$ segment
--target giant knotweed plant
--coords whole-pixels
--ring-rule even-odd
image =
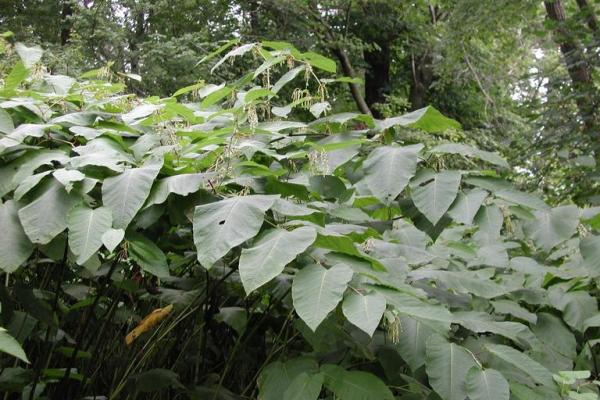
[[[124,81],[138,76],[114,73],[110,65],[77,78],[48,74],[41,65],[41,49],[15,46],[21,60],[3,80],[0,96],[0,253],[1,351],[0,389],[9,398],[38,398],[307,399],[379,400],[398,399],[597,399],[599,316],[597,298],[600,256],[597,210],[567,204],[552,208],[533,194],[521,192],[505,178],[510,168],[499,155],[447,140],[461,126],[430,107],[383,121],[354,112],[334,114],[327,87],[348,82],[350,78],[321,78],[336,71],[336,63],[318,54],[299,51],[287,43],[267,42],[241,45],[231,42],[204,60],[229,51],[213,68],[241,58],[257,67],[233,83],[191,85],[166,98],[143,98],[126,93]]]

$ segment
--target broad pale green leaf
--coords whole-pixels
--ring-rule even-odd
[[[436,146],[429,151],[431,153],[454,154],[459,154],[465,156],[478,158],[482,160],[501,167],[505,168],[509,167],[508,163],[501,156],[496,153],[481,150],[464,144],[454,143],[445,143]]]
[[[304,268],[297,273],[292,284],[292,295],[294,307],[301,319],[314,331],[327,316],[337,305],[341,300],[348,283],[352,278],[353,272],[350,268],[342,264],[336,265],[329,269],[313,264]]]
[[[436,392],[445,400],[464,400],[467,395],[465,383],[468,371],[473,367],[477,365],[475,360],[470,352],[464,348],[437,335],[433,335],[427,340],[426,347],[426,371],[431,385]]]
[[[474,220],[475,224],[479,226],[479,230],[475,233],[474,237],[477,242],[481,244],[497,244],[500,236],[501,230],[504,222],[504,218],[502,212],[498,206],[494,204],[481,207]]]
[[[69,91],[72,86],[76,83],[75,79],[68,76],[62,75],[50,75],[45,77],[44,76],[44,81],[50,86],[55,94],[62,95],[66,95]]]
[[[309,110],[313,115],[315,118],[319,118],[321,114],[331,109],[331,106],[329,102],[320,102],[312,105]]]
[[[507,314],[522,320],[524,320],[532,324],[536,324],[537,320],[536,314],[529,311],[514,301],[502,299],[493,301],[491,303],[494,308],[495,312],[501,314]]]
[[[0,140],[0,149],[13,147],[18,145],[22,143],[26,138],[30,137],[34,137],[39,138],[44,136],[46,130],[55,125],[48,124],[32,124],[26,123],[20,125],[15,129],[7,135]]]
[[[185,174],[177,175],[158,180],[152,189],[146,201],[145,208],[155,204],[161,204],[167,200],[168,196],[172,193],[183,196],[193,193],[201,189],[208,181],[212,175],[199,173],[200,174]]]
[[[402,315],[408,316],[427,323],[439,330],[444,332],[450,329],[450,324],[456,322],[454,317],[445,307],[438,305],[428,303],[421,299],[409,294],[386,288],[376,286],[376,290],[385,296],[388,305],[392,305]]]
[[[131,124],[138,120],[149,116],[161,109],[164,105],[152,104],[141,104],[121,116],[124,122],[128,124]]]
[[[143,270],[152,274],[160,278],[164,278],[169,276],[169,269],[167,263],[166,257],[160,248],[154,243],[143,235],[136,233],[128,233],[127,236],[129,256],[136,262],[138,263]]]
[[[372,336],[380,321],[386,307],[386,299],[380,294],[375,292],[364,294],[353,292],[343,300],[342,309],[345,316],[351,323],[359,328],[370,336]]]
[[[271,88],[272,92],[277,93],[288,83],[294,79],[297,75],[305,70],[305,65],[301,65],[288,71],[283,75],[279,79]]]
[[[255,236],[262,226],[265,212],[271,207],[278,196],[252,195],[228,198],[224,200],[195,207],[193,222],[194,243],[196,244],[198,261],[206,268],[211,268],[213,264],[227,254],[230,250]]]
[[[6,134],[11,133],[14,129],[14,122],[13,122],[12,118],[8,112],[1,108],[0,109],[0,132]]]
[[[259,390],[259,398],[263,400],[281,400],[282,396],[286,391],[296,377],[304,373],[312,375],[317,372],[318,366],[315,360],[303,357],[290,360],[285,362],[277,361],[272,363],[265,367],[258,378],[257,383]]]
[[[511,291],[492,280],[482,277],[475,272],[469,271],[455,271],[433,270],[425,270],[421,271],[417,270],[410,275],[413,279],[419,279],[426,278],[435,279],[457,292],[467,294],[472,294],[489,299],[503,295]]]
[[[16,50],[24,65],[29,69],[33,66],[40,61],[43,54],[43,51],[41,47],[37,46],[28,47],[22,43],[17,43],[15,46]]]
[[[577,342],[575,336],[571,331],[564,323],[561,319],[549,313],[537,313],[537,323],[530,325],[533,332],[544,344],[563,355],[572,359],[576,358],[577,352],[576,353]]]
[[[430,106],[396,117],[388,118],[380,121],[376,121],[377,129],[380,130],[385,130],[397,125],[410,127],[423,130],[431,133],[442,132],[448,129],[461,129],[460,123],[441,114],[438,110],[431,106]]]
[[[363,163],[364,177],[361,182],[366,186],[375,197],[388,204],[396,198],[406,186],[415,173],[418,160],[418,154],[423,147],[421,144],[402,147],[392,146],[387,146],[379,147],[372,151]]]
[[[283,400],[318,400],[324,380],[323,374],[308,375],[305,371],[294,378],[285,392],[283,396]]]
[[[282,55],[274,57],[273,57],[264,61],[258,68],[254,70],[253,74],[253,78],[257,78],[260,75],[274,66],[278,64],[282,64],[287,59],[287,55]]]
[[[113,227],[123,229],[125,229],[143,205],[150,192],[153,183],[161,168],[162,163],[155,162],[143,167],[127,169],[119,175],[105,179],[102,188],[102,203],[112,211],[113,221]]]
[[[397,346],[399,354],[407,363],[413,372],[425,364],[426,351],[426,342],[430,336],[436,333],[436,331],[417,319],[402,316],[400,319],[402,329]]]
[[[28,193],[40,183],[44,178],[52,173],[52,171],[46,171],[36,174],[32,175],[24,179],[15,190],[12,197],[16,200],[19,200]]]
[[[26,153],[25,155],[14,162],[14,166],[16,171],[12,178],[12,182],[15,186],[20,183],[26,178],[33,174],[35,170],[44,165],[49,165],[53,162],[65,163],[68,159],[67,154],[61,150],[54,150],[42,149]]]
[[[33,243],[45,244],[50,242],[53,238],[67,228],[67,214],[77,199],[65,191],[62,185],[55,180],[51,180],[38,189],[39,193],[35,199],[27,205],[21,208],[18,212],[19,218],[26,234]]]
[[[81,265],[88,261],[90,257],[96,253],[102,245],[102,235],[110,229],[112,224],[112,218],[111,211],[106,207],[101,207],[94,209],[83,205],[72,208],[67,217],[67,223],[69,231],[68,241],[70,249],[77,257],[76,262]]]
[[[466,389],[470,400],[509,400],[510,396],[510,388],[508,382],[501,373],[493,369],[488,369],[482,370],[477,366],[471,368],[468,372],[466,379]]]
[[[563,318],[566,323],[573,328],[581,332],[584,332],[584,321],[597,314],[598,310],[597,300],[586,291],[579,290],[575,291],[565,292],[553,286],[548,292],[548,300],[554,307],[563,312]]]
[[[20,84],[26,79],[29,74],[29,69],[23,64],[25,63],[21,62],[16,63],[9,74],[8,74],[4,80],[4,90],[8,93],[14,93],[14,90],[17,89]]]
[[[536,211],[535,214],[536,219],[525,224],[524,228],[527,235],[530,238],[541,248],[547,252],[557,245],[571,237],[576,231],[579,221],[579,209],[573,205],[568,205],[541,211]]]
[[[54,170],[53,174],[54,178],[60,182],[64,186],[66,191],[69,192],[72,190],[74,182],[79,182],[84,180],[86,176],[78,170],[68,170],[63,168],[63,169]]]
[[[209,107],[231,94],[233,90],[232,88],[226,86],[216,91],[211,93],[202,101],[201,106],[203,109]]]
[[[579,248],[586,265],[589,269],[591,274],[595,276],[600,275],[600,236],[595,236],[593,235],[580,239],[580,243]]]
[[[505,337],[526,348],[538,346],[539,342],[529,330],[526,326],[520,323],[507,321],[495,321],[486,313],[474,311],[467,311],[465,312],[455,312],[455,316],[462,326],[476,333],[481,333],[485,332],[492,333]]]
[[[510,384],[511,395],[517,400],[561,400],[561,397],[553,390],[551,391],[545,387],[539,386],[533,389],[528,386],[521,384],[517,382],[511,381]]]
[[[588,318],[584,321],[583,325],[584,333],[588,328],[595,327],[600,327],[600,314],[597,314],[593,316]]]
[[[239,272],[242,283],[247,294],[249,294],[274,278],[282,272],[285,266],[295,259],[297,255],[305,251],[315,240],[317,235],[315,229],[311,227],[301,227],[292,231],[288,231],[283,229],[274,229],[268,232],[250,248],[242,250],[239,262]]]
[[[22,264],[26,261],[33,251],[34,247],[25,233],[18,218],[17,207],[11,199],[0,205],[0,226],[2,230],[2,240],[0,240],[0,269],[7,273],[13,273]]]
[[[384,382],[374,375],[370,373],[361,371],[348,371],[336,365],[330,364],[326,364],[321,367],[321,371],[325,376],[325,385],[337,398],[345,400],[393,400],[394,396]]]
[[[29,364],[29,361],[26,355],[18,341],[8,333],[6,329],[0,327],[0,352],[6,353],[23,361]]]
[[[226,61],[230,58],[233,57],[237,56],[241,56],[248,52],[252,50],[256,45],[255,43],[249,43],[251,44],[246,44],[239,46],[225,54],[211,69],[211,73]]]
[[[267,122],[262,122],[257,125],[255,129],[262,130],[273,132],[279,132],[286,129],[290,129],[303,128],[307,126],[304,123],[295,121],[269,121]]]
[[[434,175],[431,181],[423,185],[413,186],[411,196],[414,203],[421,213],[434,225],[438,222],[452,204],[456,198],[462,174],[458,171],[444,171]]]
[[[292,107],[293,106],[290,105],[282,107],[273,106],[271,110],[272,114],[282,118],[287,118],[288,114],[292,112]]]
[[[334,60],[328,58],[316,53],[312,52],[306,52],[302,54],[303,61],[304,60],[312,66],[318,68],[327,72],[336,73],[336,64]]]
[[[512,203],[536,210],[545,210],[549,208],[547,204],[541,199],[533,194],[519,191],[515,190],[508,190],[507,189],[494,191],[496,196]]]
[[[554,386],[551,372],[547,368],[535,361],[525,354],[509,346],[487,343],[485,347],[493,356],[497,357],[508,364],[512,367],[524,373],[537,383],[548,386]]]
[[[471,225],[475,216],[479,210],[483,202],[489,194],[485,191],[480,189],[474,189],[466,193],[459,193],[457,198],[448,213],[455,221],[467,225]]]
[[[111,252],[121,243],[124,237],[125,233],[124,229],[118,229],[110,228],[103,234],[101,238],[102,242],[107,249]]]
[[[246,93],[244,97],[244,101],[245,103],[249,103],[257,99],[264,97],[271,96],[275,95],[276,94],[267,89],[261,88],[255,88],[257,89],[252,89]]]

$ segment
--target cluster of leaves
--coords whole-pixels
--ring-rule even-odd
[[[315,72],[335,73],[335,62],[317,54],[300,52],[287,43],[265,42],[238,46],[232,41],[203,60],[230,51],[213,66],[252,53],[259,66],[233,83],[216,85],[200,83],[181,89],[168,98],[128,96],[107,69],[94,70],[77,79],[47,74],[39,64],[41,50],[19,45],[21,60],[5,78],[0,97],[0,227],[0,267],[7,283],[0,288],[1,314],[0,349],[9,355],[2,358],[1,391],[23,392],[23,398],[75,398],[86,395],[117,397],[152,392],[155,397],[297,399],[445,399],[597,399],[597,349],[600,318],[597,301],[600,237],[595,235],[599,210],[567,205],[553,208],[503,179],[510,169],[499,155],[454,142],[425,145],[412,141],[407,128],[434,134],[461,126],[431,107],[381,121],[358,113],[328,114],[327,88],[337,79],[320,79]],[[278,94],[294,81],[298,84],[289,100]],[[304,123],[292,117],[309,114],[316,118]]]

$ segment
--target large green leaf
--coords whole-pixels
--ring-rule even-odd
[[[33,243],[45,244],[50,242],[53,238],[67,228],[67,214],[77,199],[66,192],[61,184],[53,179],[39,188],[37,197],[30,203],[18,211],[19,218],[26,234]]]
[[[321,374],[310,375],[304,372],[294,378],[285,392],[282,400],[317,400],[321,391],[322,385],[325,377]]]
[[[155,161],[143,167],[127,169],[120,174],[116,176],[105,179],[102,188],[102,203],[112,211],[113,221],[113,226],[116,228],[125,229],[143,205],[150,192],[152,186],[163,164]]]
[[[467,225],[471,225],[475,216],[479,210],[483,202],[489,194],[485,191],[480,189],[474,189],[466,193],[460,193],[448,213],[455,221]]]
[[[453,154],[459,154],[465,156],[478,158],[498,166],[505,168],[509,167],[508,163],[501,156],[496,153],[481,150],[464,144],[454,143],[444,143],[434,147],[428,152],[432,153]]]
[[[302,358],[289,360],[285,362],[277,361],[270,364],[262,371],[258,378],[257,383],[259,390],[259,398],[263,400],[281,400],[282,396],[290,386],[296,377],[304,373],[309,374],[317,372],[317,365],[315,361],[309,358]]]
[[[111,252],[121,243],[125,235],[125,231],[121,229],[117,229],[111,228],[104,233],[101,238],[102,242],[107,249]]]
[[[292,295],[294,307],[301,319],[314,331],[333,309],[335,308],[342,298],[343,294],[347,287],[348,282],[352,279],[353,271],[345,265],[341,264],[336,265],[329,269],[313,264],[304,268],[297,273],[292,284]]]
[[[14,122],[13,122],[12,118],[8,112],[1,108],[0,109],[0,132],[6,134],[11,133],[14,129]]]
[[[271,207],[278,196],[252,195],[228,198],[224,200],[199,206],[195,208],[193,220],[193,234],[196,247],[198,260],[205,268],[209,268],[232,249],[255,236],[262,226],[265,212]]]
[[[461,129],[461,125],[456,121],[446,117],[433,107],[428,105],[427,107],[396,117],[388,118],[380,121],[376,121],[377,129],[382,130],[388,129],[395,126],[406,126],[432,133],[442,132],[448,129]]]
[[[398,345],[398,351],[400,355],[406,362],[408,364],[412,371],[415,371],[425,364],[426,352],[426,343],[429,337],[437,332],[436,331],[421,321],[410,317],[400,317],[400,320],[402,331],[399,337]]]
[[[486,344],[485,347],[493,356],[497,357],[506,363],[511,367],[520,371],[531,378],[534,382],[548,386],[554,386],[551,372],[547,368],[535,361],[525,354],[511,347],[497,344]]]
[[[208,181],[211,175],[205,174],[181,174],[158,180],[152,189],[146,201],[145,208],[156,204],[160,204],[166,201],[169,194],[173,193],[181,196],[185,196],[195,192],[202,188]]]
[[[25,233],[19,220],[15,203],[11,199],[0,206],[0,226],[2,230],[2,240],[0,240],[0,269],[7,273],[12,273],[21,265],[25,262],[32,252],[34,247]]]
[[[483,277],[472,271],[458,271],[428,270],[417,271],[410,275],[415,279],[419,279],[426,278],[435,279],[441,283],[459,293],[472,294],[489,299],[503,295],[511,291],[510,288],[504,287],[489,279]]]
[[[597,314],[598,310],[597,299],[587,292],[582,290],[565,292],[553,286],[548,292],[548,300],[554,307],[563,312],[563,318],[566,323],[573,328],[581,332],[585,330],[584,324],[585,320]]]
[[[0,352],[6,353],[19,359],[27,363],[30,363],[26,355],[18,341],[8,333],[6,329],[0,327]]]
[[[447,211],[456,198],[462,174],[458,171],[443,171],[432,176],[432,180],[427,180],[425,184],[417,185],[413,185],[411,197],[415,205],[425,216],[431,223],[435,225]]]
[[[585,262],[587,267],[590,269],[590,273],[596,276],[600,275],[600,236],[593,235],[580,239],[580,251],[583,258]]]
[[[547,252],[557,245],[571,237],[575,232],[579,223],[579,209],[573,205],[568,205],[535,212],[535,220],[527,223],[525,226],[525,233],[540,247]]]
[[[128,233],[126,238],[128,242],[128,255],[144,270],[160,278],[169,277],[169,270],[165,254],[162,251],[157,245],[143,235],[136,233]]]
[[[439,336],[433,335],[427,340],[426,349],[426,371],[431,385],[436,392],[445,400],[464,400],[467,396],[467,389],[465,383],[468,371],[473,367],[477,365],[473,355],[466,349]]]
[[[76,255],[78,264],[82,265],[87,261],[99,250],[102,245],[102,235],[110,229],[112,224],[112,215],[110,210],[106,207],[101,207],[94,209],[81,205],[72,209],[67,216],[67,223],[69,231],[68,241],[71,251]]]
[[[328,58],[316,53],[312,52],[306,52],[301,55],[302,59],[309,63],[312,66],[323,70],[328,72],[335,73],[336,71],[336,64],[334,60]]]
[[[39,46],[35,46],[29,47],[21,43],[17,43],[15,47],[18,54],[25,66],[29,69],[33,66],[40,61],[43,54],[43,49]]]
[[[353,324],[362,330],[370,336],[372,336],[380,321],[386,307],[386,299],[380,294],[375,292],[364,294],[353,292],[344,299],[342,306],[343,312],[346,318]]]
[[[347,400],[393,400],[394,396],[384,382],[374,375],[370,373],[361,371],[348,371],[336,365],[326,364],[321,367],[321,371],[325,376],[325,385],[330,391],[334,393],[336,398]]]
[[[510,396],[510,388],[508,382],[501,373],[493,369],[487,369],[483,370],[478,367],[472,367],[468,372],[466,379],[466,389],[470,400],[509,400]]]
[[[369,190],[373,195],[385,203],[390,203],[401,193],[415,173],[418,160],[418,154],[423,147],[421,144],[402,147],[394,146],[385,146],[379,147],[371,152],[363,164],[364,177],[361,181]]]
[[[537,321],[531,328],[534,334],[547,346],[571,359],[575,358],[577,354],[576,350],[577,344],[575,336],[571,331],[564,323],[561,319],[549,313],[537,313]]]
[[[242,250],[239,262],[239,271],[243,286],[247,294],[258,288],[271,280],[281,273],[286,265],[293,261],[297,255],[305,251],[316,239],[316,230],[311,227],[301,227],[292,231],[288,231],[283,229],[274,229],[268,232],[250,248]]]

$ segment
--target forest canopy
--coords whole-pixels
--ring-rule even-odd
[[[598,185],[600,6],[597,1],[421,0],[404,2],[378,0],[284,1],[154,0],[0,1],[0,276],[0,389],[7,399],[151,398],[162,399],[444,399],[555,399],[590,400],[599,398],[599,353],[600,201]]]

